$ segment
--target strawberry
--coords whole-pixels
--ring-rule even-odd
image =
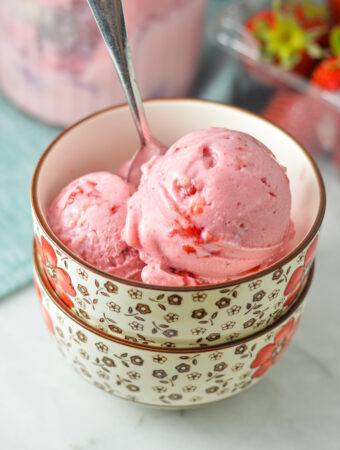
[[[244,24],[245,27],[248,32],[253,33],[251,34],[256,33],[258,27],[262,25],[262,24],[266,25],[272,29],[275,25],[275,17],[274,12],[270,9],[265,9],[256,13],[249,18],[248,18]]]
[[[333,29],[330,35],[330,49],[334,56],[326,59],[319,64],[313,72],[311,79],[311,84],[324,91],[329,91],[323,95],[328,95],[328,102],[322,101],[315,97],[313,106],[311,109],[315,125],[316,132],[324,150],[333,153],[334,163],[339,167],[340,141],[340,114],[338,105],[340,101],[340,26]]]
[[[311,78],[311,82],[318,87],[324,90],[331,91],[335,92],[340,91],[340,26],[336,26],[331,32],[330,37],[330,50],[334,56],[328,58],[322,61],[316,68],[313,73]]]
[[[298,141],[310,154],[315,155],[320,153],[317,137],[313,123],[310,119],[310,101],[308,97],[302,94],[288,91],[280,91],[273,96],[262,113],[263,117],[280,127]]]
[[[322,89],[329,91],[340,91],[340,56],[334,56],[324,60],[317,66],[312,75],[311,80],[312,83]]]
[[[294,4],[291,6],[291,10],[294,16],[302,28],[307,31],[312,31],[316,30],[318,35],[316,38],[316,42],[322,46],[322,47],[327,48],[328,43],[329,15],[327,10],[325,6],[317,4],[307,1],[303,1],[302,4]]]
[[[289,12],[289,8],[294,16],[298,21],[304,30],[309,30],[327,28],[328,17],[327,16],[327,11],[325,7],[318,4],[315,4],[309,1],[304,1],[301,3],[294,3],[287,7]]]
[[[278,64],[282,69],[297,72],[308,77],[314,65],[314,59],[322,56],[322,50],[318,43],[318,39],[324,34],[324,27],[325,21],[323,16],[317,7],[310,2],[296,3],[282,7],[279,2],[275,2],[274,10],[263,10],[250,17],[245,23],[246,32],[250,32],[257,42],[262,59],[270,63]]]

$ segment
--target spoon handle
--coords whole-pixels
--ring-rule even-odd
[[[150,138],[151,134],[147,122],[140,93],[137,83],[126,27],[121,0],[88,0],[89,5],[95,18],[96,22],[108,49],[118,75],[130,108],[140,139],[142,146],[146,145]]]

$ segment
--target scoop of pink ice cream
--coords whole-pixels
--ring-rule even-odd
[[[144,264],[139,258],[138,251],[129,247],[122,238],[122,230],[125,225],[127,202],[134,190],[132,186],[127,184],[118,176],[105,172],[97,172],[80,177],[62,189],[51,205],[48,212],[48,222],[57,237],[72,251],[82,259],[102,270],[128,279],[140,280],[140,274]]]
[[[142,168],[144,173],[139,189],[129,200],[124,238],[129,245],[140,249],[141,259],[147,264],[142,271],[142,278],[144,282],[162,285],[190,285],[221,282],[240,277],[269,265],[282,256],[287,250],[287,245],[294,232],[290,218],[291,206],[291,195],[286,171],[277,161],[269,149],[249,135],[220,128],[211,128],[190,133],[175,143],[164,156],[154,158]]]

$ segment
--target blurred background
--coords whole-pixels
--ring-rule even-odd
[[[124,97],[107,54],[85,0],[0,0],[0,366],[1,406],[0,411],[1,449],[92,449],[133,448],[151,442],[148,448],[156,448],[155,442],[162,442],[162,448],[206,450],[211,447],[218,449],[339,449],[340,362],[338,349],[340,304],[337,284],[340,267],[340,61],[340,0],[265,1],[261,0],[123,0],[139,84],[144,98],[189,96],[233,104],[260,114],[292,134],[316,160],[326,182],[327,208],[316,259],[316,270],[307,311],[297,337],[279,365],[273,369],[267,380],[241,395],[219,404],[197,410],[170,412],[140,408],[110,397],[79,381],[53,350],[39,313],[39,307],[32,284],[32,224],[30,208],[30,183],[35,166],[43,151],[61,130],[77,120],[102,108],[124,102]]]

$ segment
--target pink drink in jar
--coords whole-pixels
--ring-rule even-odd
[[[0,86],[4,93],[13,103],[32,115],[54,125],[65,126],[100,109],[126,101],[106,48],[87,4],[86,0],[2,0],[0,4]],[[123,0],[128,31],[139,85],[144,98],[182,96],[188,93],[197,69],[205,9],[208,0]]]

